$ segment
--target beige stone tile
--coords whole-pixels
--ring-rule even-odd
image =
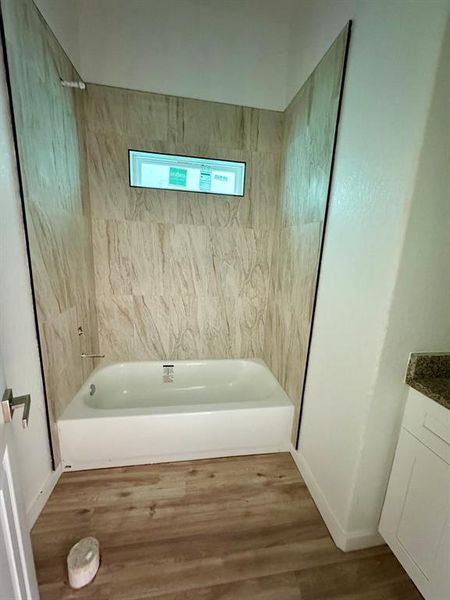
[[[214,296],[120,296],[99,298],[99,322],[101,351],[107,354],[105,362],[132,360],[167,360],[245,357],[261,357],[263,352],[264,316],[265,301],[258,299],[213,297]]]
[[[272,237],[271,230],[246,229],[232,227],[228,228],[210,228],[209,232],[212,261],[212,269],[211,278],[208,284],[208,295],[219,295],[231,297],[242,296],[252,298],[256,297],[263,298],[267,297],[272,245]]]
[[[283,227],[297,225],[307,220],[304,215],[307,210],[310,203],[311,187],[315,185],[316,178],[319,174],[313,172],[311,168],[310,149],[309,137],[307,129],[301,131],[287,147],[284,163],[281,168],[281,223]]]
[[[101,295],[97,295],[97,306],[99,338],[99,346],[100,352],[106,355],[102,363],[103,364],[136,359],[134,352],[135,344],[134,336],[135,324],[136,319],[133,298],[131,295],[113,296],[106,294]]]
[[[130,187],[127,191],[127,195],[123,198],[124,208],[124,215],[127,220],[143,221],[153,223],[177,223],[178,219],[178,195],[177,192],[144,188]]]
[[[247,175],[248,181],[246,197],[240,202],[239,221],[240,225],[249,227],[260,228],[274,228],[276,219],[277,208],[279,192],[280,172],[280,159],[278,155],[273,153],[254,152],[250,154],[249,162],[247,166]]]
[[[59,232],[53,225],[50,217],[30,203],[27,207],[27,228],[31,252],[31,257],[33,273],[33,282],[35,290],[37,306],[40,318],[47,319],[58,314],[66,309],[69,305],[68,291],[64,275],[68,270],[63,251],[63,241]]]
[[[163,286],[165,295],[172,297],[185,296],[206,296],[211,263],[208,241],[208,228],[201,226],[175,225],[162,225],[162,248],[164,264],[163,269]]]
[[[204,357],[204,344],[201,333],[201,304],[198,296],[176,296],[171,298],[170,317],[170,356],[174,359],[195,359]]]
[[[49,320],[43,322],[41,328],[44,366],[46,375],[46,387],[48,400],[52,406],[54,416],[57,420],[83,383],[83,374],[81,362],[79,337],[77,331],[77,317],[75,307],[70,309]]]
[[[86,93],[85,91],[86,107],[86,121],[88,131],[92,133],[110,133],[116,136],[121,135],[125,130],[125,112],[126,90],[119,88],[92,84],[88,83]]]
[[[79,338],[79,348],[81,353],[91,354],[98,353],[98,325],[96,317],[96,308],[95,299],[87,299],[83,301],[76,304],[76,320],[77,334]],[[95,367],[95,363],[94,359],[82,359],[81,364],[82,368],[83,380],[86,380],[89,375]],[[81,326],[83,334],[77,330]],[[92,319],[93,315],[95,315],[95,319]]]
[[[143,141],[144,146],[152,143],[156,141],[177,141],[177,105],[183,101],[174,97],[160,94],[152,94],[145,92],[123,90],[124,104],[124,127],[123,131],[128,135],[135,135],[140,137]]]
[[[286,301],[278,296],[271,296],[268,302],[266,312],[264,340],[264,360],[280,383],[284,387],[286,379],[287,367],[286,358],[288,355],[291,313],[287,308]]]
[[[91,200],[94,216],[102,218],[112,218],[143,221],[157,223],[177,223],[178,194],[171,191],[136,187],[129,186],[129,171],[128,158],[130,149],[177,154],[177,149],[175,145],[160,141],[146,142],[144,135],[123,133],[117,134],[113,133],[88,138],[89,150],[98,162],[98,169],[91,166],[90,180],[91,186]],[[102,147],[107,147],[108,142],[114,145],[112,153],[103,151]]]
[[[164,226],[156,224],[145,223],[130,221],[117,221],[93,219],[93,241],[95,270],[97,293],[123,295],[162,294],[164,289],[164,270],[166,259],[164,255],[166,242]]]
[[[84,217],[75,215],[69,212],[49,207],[45,211],[29,202],[27,208],[29,238],[30,242],[34,284],[39,314],[45,319],[64,311],[73,306],[87,293],[89,287],[92,295],[93,283],[93,272],[90,265],[91,245],[88,220]]]
[[[276,154],[280,153],[283,134],[284,113],[276,111],[257,109],[252,109],[252,122],[251,145],[251,149],[260,152],[270,152]]]
[[[250,138],[251,114],[252,109],[240,106],[210,102],[198,100],[184,99],[183,103],[181,128],[183,133],[182,142],[186,144],[200,145],[204,144],[236,149],[243,149],[248,147]]]
[[[231,357],[246,358],[263,358],[264,334],[264,325],[266,305],[266,298],[256,297],[251,298],[245,297],[238,297],[233,303],[226,301],[227,318],[232,325],[230,333],[230,343],[232,351]]]
[[[282,228],[277,234],[278,238],[272,264],[272,290],[277,295],[286,297],[288,306],[302,306],[304,299],[309,297],[311,290],[315,285],[321,238],[322,227],[321,223],[312,223],[304,225],[294,226]]]
[[[223,227],[239,226],[239,215],[241,199],[237,197],[211,194],[181,193],[177,193],[177,221],[179,224],[200,225],[207,225]]]
[[[95,132],[87,132],[88,151],[89,185],[92,217],[96,218],[113,219],[124,219],[126,215],[126,198],[129,193],[128,170],[128,153],[122,142],[120,133],[116,132],[101,133]]]
[[[264,358],[294,403],[295,411],[292,440],[296,439],[301,398],[312,319],[313,303],[316,285],[322,230],[325,214],[342,71],[346,34],[344,31],[289,106],[285,114],[280,181],[279,208],[276,219],[277,227],[275,231],[268,300],[265,325]]]
[[[171,317],[173,313],[171,300],[162,296],[150,295],[145,296],[137,296],[133,297],[134,309],[134,355],[141,360],[169,360],[173,358],[172,353],[171,340]]]
[[[92,232],[94,256],[94,264],[96,284],[96,291],[98,295],[131,295],[134,281],[136,277],[132,249],[133,240],[132,229],[132,224],[125,221],[120,221],[93,219],[93,227]]]
[[[215,296],[207,296],[199,299],[200,305],[200,325],[202,341],[202,351],[201,358],[210,358],[214,359],[230,358],[234,356],[234,345],[233,338],[235,327],[234,323],[236,318],[234,312],[235,298],[227,298]]]

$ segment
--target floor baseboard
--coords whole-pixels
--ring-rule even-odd
[[[63,471],[61,462],[54,471],[52,471],[40,491],[27,509],[27,518],[30,531],[31,530],[54,488],[60,477]]]
[[[293,447],[291,447],[291,455],[301,475],[304,480],[313,499],[337,547],[346,552],[356,550],[377,546],[385,543],[379,532],[367,531],[347,531],[343,528],[330,506],[304,457]]]

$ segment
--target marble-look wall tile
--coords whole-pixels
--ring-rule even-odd
[[[130,187],[127,191],[127,196],[124,205],[124,218],[133,221],[143,221],[153,223],[178,223],[178,195],[176,192],[160,190],[152,190],[144,188]]]
[[[263,354],[264,338],[264,328],[266,305],[266,297],[238,297],[235,301],[234,308],[231,303],[227,305],[227,315],[229,322],[233,324],[230,337],[231,341],[232,357],[238,357],[245,358],[249,357],[262,358]]]
[[[279,184],[279,159],[283,113],[126,90],[89,84],[86,97],[87,131],[92,216],[103,219],[121,219],[163,223],[219,226],[272,227]],[[244,198],[133,188],[128,185],[128,149],[243,161],[247,163],[245,194]],[[104,93],[104,107],[101,99]]]
[[[262,152],[254,152],[250,154],[250,161],[247,176],[249,179],[249,190],[248,197],[240,202],[239,222],[249,227],[262,228],[273,228],[276,220],[278,199],[280,182],[280,160],[279,156],[272,153]]]
[[[164,264],[163,249],[163,239],[164,235],[160,225],[128,221],[106,220],[93,219],[93,237],[94,259],[97,293],[102,294],[126,295],[150,293],[163,294],[163,268]]]
[[[344,59],[348,33],[347,27],[341,34],[286,110],[281,154],[280,187],[271,268],[268,300],[265,323],[264,358],[295,405],[295,416],[291,440],[296,441],[310,335],[312,325],[314,297],[317,281],[320,254],[329,184],[340,91],[342,83]]]
[[[100,347],[107,361],[263,356],[264,319],[268,292],[273,235],[277,210],[283,113],[90,85],[86,97],[87,141],[95,271],[98,308]],[[247,163],[245,196],[238,197],[132,188],[128,184],[128,152],[130,148],[150,151],[243,161]]]
[[[163,252],[164,259],[163,274],[164,293],[172,297],[187,296],[202,296],[206,294],[207,286],[210,275],[210,258],[208,244],[208,231],[206,227],[198,226],[166,225],[164,229]]]
[[[88,132],[97,133],[108,133],[120,135],[125,131],[125,107],[127,92],[125,89],[106,86],[100,86],[88,84],[87,89],[84,93],[86,123],[86,128]]]
[[[97,294],[97,301],[98,329],[100,352],[106,355],[106,362],[118,362],[134,359],[134,346],[135,316],[133,301],[133,296],[129,295],[107,295]]]
[[[156,224],[126,221],[107,221],[94,219],[93,238],[97,284],[97,292],[121,295],[157,295],[176,296],[181,295],[200,296],[206,293],[212,263],[209,246],[208,231],[207,227]]]
[[[252,109],[252,124],[251,149],[263,152],[277,152],[281,150],[284,118],[284,113],[275,111]]]
[[[128,152],[119,142],[122,134],[116,131],[104,132],[92,132],[88,130],[86,135],[87,139],[89,178],[89,188],[92,216],[98,218],[121,219],[125,218],[125,200],[129,192],[128,173]]]
[[[288,356],[291,327],[292,313],[286,309],[286,300],[279,297],[269,296],[269,300],[267,306],[265,319],[264,344],[264,360],[286,391],[286,375],[288,367],[288,362],[285,358]]]
[[[208,284],[209,295],[218,295],[234,297],[267,298],[272,244],[272,231],[268,229],[262,230],[238,228],[210,228],[210,248],[212,264],[211,278]]]
[[[181,224],[198,225],[206,225],[220,227],[237,227],[241,225],[240,211],[243,204],[248,205],[250,200],[236,197],[205,194],[186,193],[182,194],[178,194],[177,205],[177,223]],[[249,218],[245,217],[244,221],[247,222]]]
[[[78,326],[76,308],[71,308],[52,319],[43,323],[43,329],[44,365],[48,374],[46,382],[56,419],[60,416],[83,382],[82,368],[80,358],[80,342],[77,333]]]
[[[27,230],[30,246],[32,273],[37,305],[39,338],[42,346],[44,372],[50,416],[53,452],[58,463],[59,455],[56,420],[73,396],[92,367],[92,360],[82,364],[81,351],[92,352],[98,347],[94,279],[84,124],[84,106],[82,93],[63,87],[59,79],[77,80],[79,76],[31,0],[3,0],[2,7],[6,36],[6,45],[24,196]],[[83,336],[78,335],[79,325],[85,331]]]
[[[322,221],[299,226],[293,226],[282,228],[282,234],[275,252],[272,257],[271,290],[273,295],[285,298],[287,306],[299,306],[298,315],[302,311],[306,301],[310,298],[311,290],[314,290],[318,266],[320,245],[322,232]],[[311,305],[308,301],[308,311]]]
[[[204,296],[106,296],[98,296],[99,333],[101,350],[106,355],[103,364],[127,360],[169,360],[250,357],[262,357],[264,340],[264,322],[266,298],[256,298]]]
[[[140,92],[125,90],[124,131],[131,136],[139,136],[142,140],[144,144],[157,141],[170,142],[177,142],[181,133],[178,128],[178,113],[180,100],[174,97],[158,94],[151,94],[144,92]]]
[[[54,225],[54,220],[30,201],[27,206],[27,229],[32,257],[33,275],[33,282],[36,294],[36,300],[39,313],[43,321],[66,310],[70,304],[70,296],[69,287],[66,275],[69,271],[68,257],[64,247],[64,239],[58,227]]]
[[[134,320],[134,329],[133,352],[136,357],[141,360],[162,360],[171,358],[173,350],[172,329],[171,325],[172,305],[170,297],[158,295],[133,296]]]
[[[41,321],[39,324],[47,397],[50,419],[52,439],[56,462],[60,460],[59,445],[56,425],[57,421],[84,381],[83,367],[80,358],[80,344],[77,332],[78,323],[76,309],[71,308],[48,321]]]
[[[90,354],[99,352],[98,341],[98,327],[96,306],[95,299],[95,293],[94,291],[76,304],[77,334],[79,338],[79,349],[80,353]],[[83,375],[83,381],[85,381],[96,365],[96,359],[83,359],[81,363]]]
[[[227,148],[244,149],[250,146],[251,116],[252,109],[241,106],[189,99],[183,99],[180,128],[182,133],[182,142],[191,145],[198,145],[221,146]]]

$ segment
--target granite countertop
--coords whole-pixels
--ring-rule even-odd
[[[410,357],[405,381],[410,386],[440,404],[446,408],[450,409],[450,353],[413,353]]]

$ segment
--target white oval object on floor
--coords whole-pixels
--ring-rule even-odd
[[[72,588],[77,589],[85,586],[91,582],[95,576],[99,568],[100,560],[100,546],[98,540],[93,537],[85,537],[76,543],[71,549],[68,555],[67,560],[69,583]]]

